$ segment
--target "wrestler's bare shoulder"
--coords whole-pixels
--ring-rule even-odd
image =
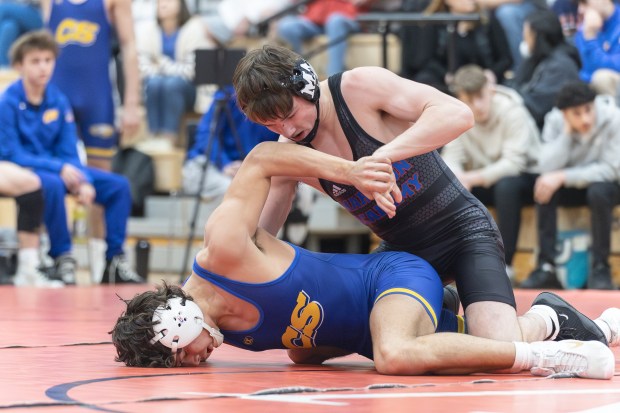
[[[403,83],[408,81],[400,77],[394,73],[386,69],[379,67],[369,66],[367,67],[360,67],[352,69],[343,73],[341,84],[341,89],[346,94],[353,92],[365,95],[365,100],[374,96],[376,97],[393,94],[409,85]]]

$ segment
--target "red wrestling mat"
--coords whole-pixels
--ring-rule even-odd
[[[128,368],[113,361],[114,351],[107,333],[124,306],[115,293],[129,299],[144,286],[104,287],[96,286],[46,290],[0,287],[0,362],[3,370],[0,379],[0,411],[29,412],[190,412],[199,411],[244,413],[296,411],[358,413],[412,412],[580,412],[620,412],[620,368],[616,367],[616,376],[610,381],[575,379],[546,379],[528,375],[482,375],[439,377],[429,376],[417,377],[383,376],[375,373],[371,363],[361,357],[353,356],[332,361],[324,366],[300,367],[291,364],[283,351],[256,353],[242,351],[226,345],[214,352],[207,365],[197,368],[153,369]],[[596,317],[607,307],[620,305],[620,292],[567,291],[560,293],[591,317]],[[520,312],[527,310],[537,291],[516,291]],[[620,351],[615,350],[616,357],[620,361]]]

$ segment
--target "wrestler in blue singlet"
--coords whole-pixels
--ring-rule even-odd
[[[114,124],[114,107],[109,69],[110,65],[112,28],[105,10],[105,0],[66,0],[59,2],[52,0],[48,26],[59,46],[60,50],[51,82],[57,85],[70,101],[81,136],[89,156],[103,158],[111,158],[115,153],[118,137]]]
[[[461,301],[465,307],[474,302],[485,301],[502,302],[516,307],[513,290],[505,271],[503,243],[498,228],[484,205],[466,190],[436,151],[426,153],[393,163],[393,169],[404,199],[397,206],[396,216],[390,219],[377,205],[375,201],[367,198],[353,186],[320,179],[320,183],[326,194],[339,203],[383,240],[377,251],[407,251],[429,261],[445,283],[456,281]],[[340,124],[352,150],[353,160],[372,155],[383,144],[365,132],[352,115],[342,94],[340,87],[342,73],[329,77],[328,83]]]
[[[441,309],[443,293],[441,283],[434,269],[425,261],[411,254],[394,253],[372,254],[331,254],[311,252],[293,245],[295,256],[287,271],[277,279],[266,283],[248,283],[231,280],[207,271],[194,262],[193,269],[197,275],[228,292],[256,306],[260,316],[256,327],[243,331],[222,330],[227,343],[247,350],[258,351],[280,348],[308,348],[322,346],[331,346],[357,353],[372,359],[372,344],[369,321],[371,310],[377,301],[390,294],[404,294],[420,302],[436,328]]]

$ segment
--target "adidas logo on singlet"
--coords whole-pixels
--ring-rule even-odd
[[[336,185],[333,185],[332,190],[333,196],[337,197],[345,193],[346,191],[346,189],[345,188],[341,188]]]

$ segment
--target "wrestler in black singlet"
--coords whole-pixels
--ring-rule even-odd
[[[468,191],[464,188],[436,151],[427,153],[393,163],[393,168],[404,199],[397,207],[396,216],[391,219],[377,206],[375,200],[369,200],[355,187],[321,179],[321,186],[328,195],[339,203],[383,240],[377,251],[400,250],[415,254],[429,261],[440,275],[445,284],[455,280],[464,308],[476,301],[499,301],[516,307],[512,286],[506,274],[503,244],[497,226],[486,208]],[[341,74],[329,77],[328,83],[341,126],[350,145],[354,160],[371,155],[383,144],[365,132],[351,114],[340,90]]]

